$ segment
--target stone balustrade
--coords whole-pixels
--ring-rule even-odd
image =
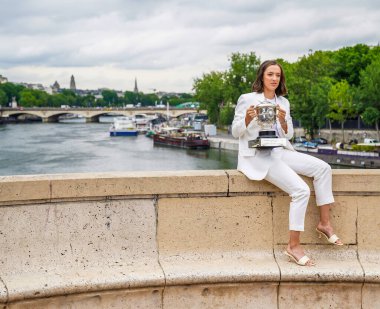
[[[380,170],[334,170],[333,187],[336,202],[330,214],[337,233],[347,245],[340,247],[328,245],[326,241],[317,237],[315,227],[318,222],[318,210],[312,195],[307,212],[306,229],[301,238],[307,252],[318,262],[316,267],[302,267],[289,262],[282,252],[288,240],[288,207],[290,199],[285,193],[265,181],[253,182],[235,170],[216,171],[141,172],[20,176],[0,177],[0,308],[262,308],[380,308]],[[311,187],[312,180],[305,178]]]

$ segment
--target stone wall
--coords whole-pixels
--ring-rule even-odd
[[[364,143],[364,138],[368,138],[379,139],[379,137],[376,130],[368,130],[364,129],[360,130],[356,129],[345,129],[344,132],[345,142],[348,143],[352,139],[356,139],[360,143]],[[333,143],[342,142],[343,138],[342,129],[333,129],[330,134],[330,129],[320,129],[320,135],[316,134],[315,137],[321,137],[326,139],[330,142],[332,141]],[[303,128],[295,128],[294,136],[304,136],[307,134]]]
[[[235,170],[217,171],[144,172],[0,177],[0,304],[5,308],[288,308],[322,307],[335,308],[373,308],[380,307],[380,171],[376,170],[334,170],[333,186],[336,202],[331,212],[332,224],[346,245],[342,247],[329,245],[314,232],[318,220],[318,212],[313,195],[308,207],[305,231],[302,236],[307,253],[317,261],[317,267],[302,267],[288,262],[282,252],[288,240],[288,207],[290,198],[278,189],[265,181],[253,182]],[[312,189],[312,180],[305,179]]]

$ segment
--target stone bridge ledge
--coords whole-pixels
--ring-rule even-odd
[[[337,233],[347,244],[342,247],[335,247],[318,238],[314,230],[319,217],[313,196],[307,209],[306,229],[301,238],[307,251],[318,263],[316,267],[301,267],[287,261],[282,252],[288,237],[288,211],[289,197],[266,181],[252,182],[236,170],[212,171],[135,172],[0,177],[0,304],[7,308],[56,308],[69,306],[76,308],[279,308],[286,307],[299,308],[307,306],[346,308],[380,308],[380,241],[378,234],[380,227],[380,170],[333,170],[333,188],[337,203],[330,213]],[[312,180],[304,178],[311,185]]]
[[[0,108],[0,118],[17,117],[21,115],[30,115],[40,117],[43,122],[58,122],[58,117],[67,114],[73,114],[81,116],[85,118],[87,122],[99,122],[99,117],[102,116],[112,114],[116,115],[132,117],[138,114],[163,115],[165,116],[169,114],[169,117],[175,118],[186,114],[199,112],[203,113],[207,113],[207,111],[194,108],[182,108],[170,107],[169,112],[167,109],[159,108],[99,108],[101,109],[93,108],[50,108],[47,107],[43,108]]]

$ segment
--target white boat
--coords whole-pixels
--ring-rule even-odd
[[[136,114],[132,119],[132,120],[136,125],[136,127],[140,134],[141,133],[145,133],[152,128],[153,124],[153,121],[158,118],[156,115],[138,114]]]
[[[114,118],[114,122],[112,125],[110,129],[110,136],[137,136],[138,134],[138,129],[137,131],[136,125],[132,120],[131,118],[127,117],[116,117]]]
[[[86,121],[85,117],[83,115],[73,114],[69,113],[69,114],[60,115],[58,118],[58,122],[63,123],[85,123]]]
[[[156,118],[156,116],[152,116],[145,114],[136,114],[133,118],[132,120],[139,126],[140,125],[147,125],[149,121],[150,121],[155,118]]]

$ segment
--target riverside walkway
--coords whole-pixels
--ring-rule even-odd
[[[290,198],[280,190],[265,181],[253,182],[235,170],[108,173],[0,177],[0,307],[11,308],[265,308],[380,308],[380,170],[333,170],[333,188],[336,202],[331,212],[332,222],[345,245],[341,247],[333,246],[318,238],[314,230],[318,220],[318,210],[312,195],[306,217],[306,229],[301,238],[308,254],[318,262],[316,267],[301,267],[289,262],[282,252],[288,240],[288,207]],[[312,188],[311,179],[305,179]]]
[[[340,150],[336,155],[329,154],[319,153],[317,149],[297,148],[296,146],[296,150],[311,155],[315,156],[332,165],[336,165],[345,168],[359,168],[380,169],[380,158],[378,153],[366,153],[362,152],[360,153]],[[238,152],[239,145],[237,140],[232,135],[222,132],[218,131],[217,135],[209,137],[210,145],[211,148],[222,149],[230,150]]]
[[[210,142],[210,147],[213,148],[230,150],[234,150],[238,151],[238,140],[236,139],[231,135],[220,131],[219,130],[217,135],[208,137],[208,138]]]

